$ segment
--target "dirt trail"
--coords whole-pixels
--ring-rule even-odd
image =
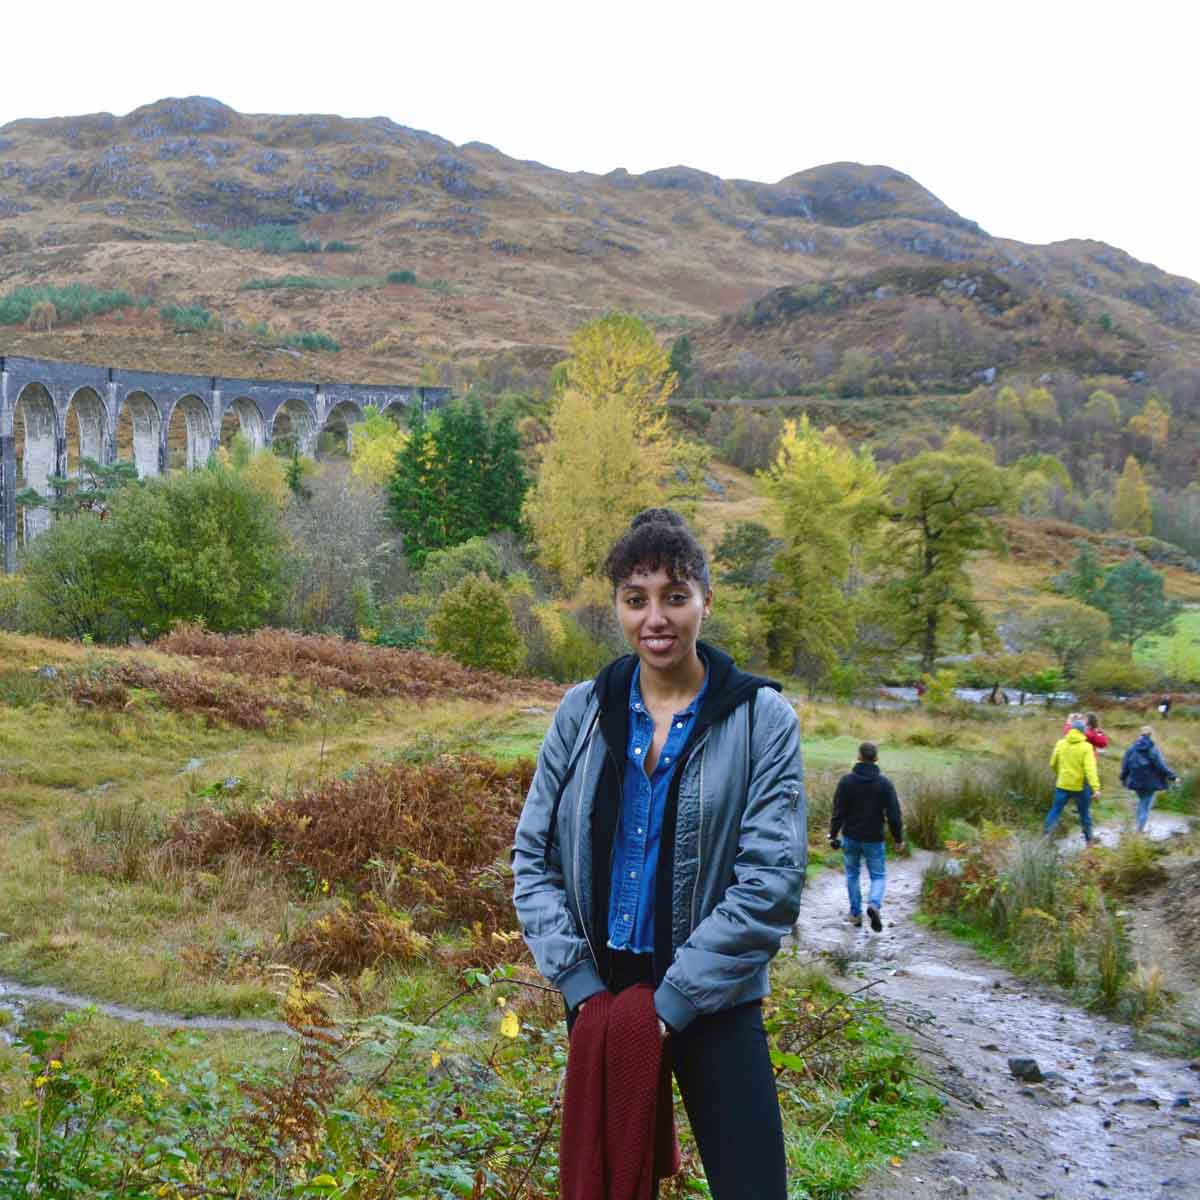
[[[149,1026],[162,1028],[292,1035],[292,1031],[283,1022],[267,1019],[190,1016],[157,1010],[137,1008],[113,1003],[47,986],[31,986],[0,977],[0,1009],[6,1010],[17,1019],[9,1023],[16,1026],[29,1003],[45,1003],[72,1010],[94,1009],[100,1014],[118,1020],[136,1022]]]
[[[831,954],[856,978],[881,980],[872,992],[886,1002],[893,1018],[910,1027],[929,1076],[953,1095],[935,1134],[945,1149],[918,1154],[865,1186],[862,1200],[967,1196],[1001,1200],[1094,1200],[1180,1200],[1200,1198],[1200,1074],[1185,1061],[1154,1056],[1137,1050],[1129,1028],[1089,1014],[982,959],[965,945],[913,923],[922,872],[934,856],[916,851],[910,860],[889,860],[883,933],[877,935],[848,925],[844,880],[839,870],[818,871],[806,890],[798,930],[801,948]],[[1027,1084],[1011,1077],[1008,1058],[1032,1057],[1049,1077],[1047,1083]],[[1168,815],[1153,818],[1152,836],[1168,836],[1179,822]]]

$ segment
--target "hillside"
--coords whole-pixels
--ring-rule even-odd
[[[571,173],[511,158],[480,142],[462,145],[383,119],[239,114],[214,99],[162,99],[119,118],[108,114],[13,122],[0,129],[0,296],[21,285],[78,283],[126,290],[144,306],[35,334],[18,324],[0,328],[0,350],[134,366],[289,375],[298,369],[266,335],[319,331],[336,338],[341,352],[307,355],[304,372],[350,380],[410,376],[425,367],[510,352],[514,370],[546,368],[582,319],[611,307],[646,313],[664,333],[719,324],[701,338],[704,361],[718,368],[746,351],[811,361],[825,342],[844,350],[823,323],[833,320],[879,344],[896,321],[921,331],[951,298],[975,340],[957,363],[917,373],[916,384],[961,388],[974,371],[1056,361],[1061,349],[1070,365],[1128,373],[1154,359],[1176,366],[1200,350],[1200,285],[1162,272],[1101,243],[1072,241],[1037,247],[991,236],[897,169],[848,163],[820,166],[772,183],[722,179],[680,165],[638,175]],[[844,303],[783,336],[774,316],[832,280]],[[164,304],[197,305],[213,315],[212,331],[180,335],[156,313]],[[1059,346],[1054,337],[1067,311],[1104,325],[1094,347]],[[267,224],[287,227],[288,238],[271,246],[244,231]],[[938,289],[943,275],[955,282],[950,296]]]

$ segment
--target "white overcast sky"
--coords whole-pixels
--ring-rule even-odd
[[[642,171],[679,162],[725,176],[773,181],[812,165],[844,160],[886,164],[909,174],[993,234],[1034,242],[1086,236],[1112,243],[1167,270],[1200,280],[1200,7],[1192,0],[1038,0],[891,0],[836,4],[641,0],[380,3],[265,3],[210,0],[188,4],[68,1],[56,4],[9,3],[3,17],[0,124],[21,117],[108,111],[120,114],[164,96],[209,95],[245,112],[382,115],[460,142],[486,141],[506,153],[566,169]]]

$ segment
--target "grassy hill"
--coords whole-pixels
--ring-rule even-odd
[[[859,345],[875,345],[895,320],[922,328],[952,300],[979,344],[958,363],[936,367],[954,388],[973,370],[1059,360],[1053,336],[1065,304],[1087,321],[1109,324],[1088,350],[1066,349],[1114,370],[1136,370],[1149,352],[1185,359],[1200,339],[1200,285],[1162,272],[1098,242],[1065,242],[1039,248],[991,236],[897,169],[848,163],[825,165],[770,183],[723,179],[681,166],[636,175],[572,173],[513,159],[479,142],[461,146],[388,120],[240,114],[213,99],[160,100],[119,118],[108,114],[12,122],[0,131],[0,296],[17,286],[72,283],[123,289],[144,305],[50,332],[0,327],[0,349],[16,352],[98,359],[117,365],[352,379],[410,376],[429,365],[508,354],[514,374],[546,368],[581,321],[610,307],[645,313],[666,333],[703,328],[730,312],[704,345],[713,365],[777,339],[780,317],[795,317],[797,302],[834,284],[838,307],[812,309],[811,352],[830,336],[821,323],[836,316],[835,350],[853,331]],[[328,333],[342,348],[338,353],[283,353],[278,338],[307,331]],[[180,331],[157,311],[168,304],[204,308],[217,332]],[[980,281],[940,288],[940,277]]]

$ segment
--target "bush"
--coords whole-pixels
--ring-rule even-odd
[[[323,249],[325,253],[344,253],[355,252],[358,248],[355,244],[335,239],[325,243]]]
[[[379,626],[375,639],[376,645],[405,649],[415,649],[427,646],[427,622],[436,602],[432,596],[404,594],[379,606],[378,615]]]
[[[172,326],[175,332],[198,332],[209,328],[212,321],[212,315],[209,310],[197,304],[185,305],[165,305],[160,308],[160,316],[164,321]]]
[[[236,248],[271,253],[319,252],[321,248],[320,240],[303,238],[293,226],[269,223],[264,223],[223,233],[217,239],[225,244]]]
[[[968,687],[990,687],[997,683],[1004,687],[1020,687],[1019,681],[1054,668],[1054,660],[1047,655],[1035,651],[1009,654],[992,654],[975,656],[961,666],[961,680]]]
[[[933,713],[945,712],[952,708],[955,702],[954,690],[957,685],[957,673],[950,669],[942,669],[933,674],[926,674],[921,677],[926,689],[923,699],[923,703],[926,709]]]
[[[157,644],[157,648],[173,653],[216,662],[221,672],[253,678],[289,678],[323,691],[339,690],[358,698],[401,697],[418,701],[440,698],[492,700],[513,695],[512,681],[496,674],[461,667],[442,657],[416,651],[401,651],[330,636],[305,635],[286,630],[267,629],[245,636],[221,636],[193,626],[181,626]],[[560,692],[548,685],[528,684],[529,690],[556,698]]]
[[[28,323],[34,306],[42,304],[53,305],[60,323],[73,323],[81,321],[88,316],[105,314],[112,311],[133,306],[134,301],[130,293],[122,289],[103,291],[87,285],[73,283],[65,285],[25,286],[15,288],[0,299],[0,325],[16,325]]]
[[[474,537],[455,546],[428,552],[420,576],[421,591],[433,596],[440,596],[458,585],[470,575],[481,575],[502,584],[507,573],[502,563],[499,550],[486,537]]]
[[[1078,681],[1079,690],[1084,694],[1097,693],[1135,694],[1150,689],[1156,679],[1153,670],[1136,663],[1130,658],[1110,654],[1092,659],[1083,665],[1079,672]]]
[[[314,331],[292,334],[285,337],[282,342],[286,347],[316,352],[322,351],[339,352],[340,344],[332,337],[326,333]]]
[[[450,656],[464,665],[494,670],[503,673],[514,673],[524,661],[524,648],[517,633],[503,588],[484,574],[469,576],[443,596],[428,623],[436,651]]]
[[[374,767],[296,794],[272,798],[266,805],[205,806],[179,816],[167,831],[161,853],[178,868],[209,871],[246,854],[305,895],[330,894],[359,901],[368,913],[407,911],[416,929],[429,933],[479,924],[488,931],[514,928],[508,854],[534,766],[527,760],[505,767],[473,757],[446,757],[431,763]]]
[[[417,277],[414,271],[406,269],[404,270],[392,271],[387,274],[386,279],[389,284],[402,285],[415,285],[417,282]]]

